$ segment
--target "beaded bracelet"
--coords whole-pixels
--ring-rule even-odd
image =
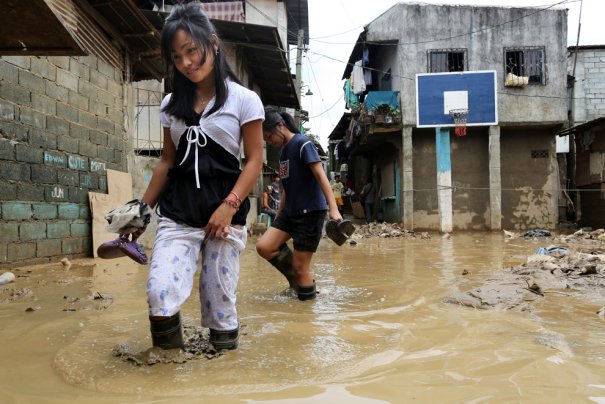
[[[224,199],[222,202],[228,206],[236,210],[240,209],[239,208],[239,206],[236,201],[231,200],[227,199]]]
[[[229,194],[229,195],[233,194],[236,198],[236,200],[239,206],[240,204],[241,206],[242,201],[240,197],[233,191],[232,190]]]

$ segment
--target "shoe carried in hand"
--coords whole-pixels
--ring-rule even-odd
[[[354,233],[355,229],[354,225],[348,220],[336,221],[331,219],[325,224],[326,235],[339,246],[343,245],[350,236]]]
[[[126,237],[121,236],[116,239],[102,244],[97,248],[97,253],[100,258],[109,259],[117,258],[127,256],[140,264],[147,264],[148,260],[147,256],[141,244],[135,241],[131,241]]]

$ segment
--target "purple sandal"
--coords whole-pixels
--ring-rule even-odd
[[[134,241],[129,241],[128,238],[120,236],[116,239],[102,244],[97,248],[97,253],[100,258],[107,259],[119,258],[120,257],[127,256],[140,264],[147,264],[148,259],[142,245]]]

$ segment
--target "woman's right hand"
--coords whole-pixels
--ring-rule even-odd
[[[134,232],[133,233],[121,235],[122,236],[127,237],[130,235],[132,242],[137,241],[137,240],[146,230],[147,226],[143,226],[145,227],[141,228]]]

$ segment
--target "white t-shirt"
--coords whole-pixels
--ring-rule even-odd
[[[241,126],[249,122],[260,119],[264,121],[264,107],[258,95],[252,91],[230,80],[227,80],[229,94],[222,108],[207,117],[203,116],[200,120],[200,126],[205,135],[209,137],[224,148],[239,160],[241,140]],[[171,138],[176,148],[178,148],[180,138],[188,127],[183,120],[168,114],[162,111],[170,100],[171,94],[167,94],[162,101],[160,108],[160,118],[163,128],[170,128]],[[213,97],[206,107],[207,111],[214,105],[215,97]]]

